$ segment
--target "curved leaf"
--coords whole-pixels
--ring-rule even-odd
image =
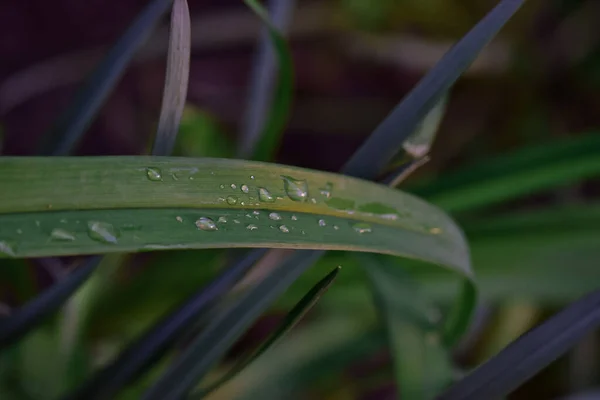
[[[5,255],[20,257],[150,250],[172,248],[245,247],[273,247],[307,249],[333,249],[378,252],[416,258],[451,267],[466,276],[470,276],[467,246],[460,230],[447,215],[415,197],[377,184],[339,175],[277,165],[220,159],[186,159],[151,157],[109,157],[47,158],[24,157],[0,159],[0,184],[5,191],[0,207],[0,242]]]

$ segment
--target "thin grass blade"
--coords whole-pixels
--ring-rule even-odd
[[[144,9],[89,77],[75,96],[71,105],[61,117],[53,128],[42,141],[41,154],[46,155],[67,155],[78,142],[97,115],[101,107],[114,88],[138,49],[143,45],[163,16],[169,9],[173,0],[152,0]]]
[[[482,365],[439,397],[439,400],[459,400],[494,399],[510,393],[572,347],[587,334],[596,330],[600,327],[600,291],[595,291],[572,304],[539,326],[533,329],[519,338],[498,354]]]
[[[173,150],[187,96],[190,62],[191,37],[190,26],[190,18],[187,0],[174,0],[171,17],[171,21],[166,73],[162,102],[156,137],[152,151],[152,155],[170,155]]]
[[[348,162],[344,168],[343,172],[356,177],[369,178],[377,175],[387,165],[430,110],[439,102],[441,98],[468,67],[487,43],[491,40],[521,6],[525,0],[503,0],[453,47],[442,58],[375,130]]]
[[[22,307],[10,316],[3,319],[0,328],[0,349],[4,348],[10,345],[31,329],[38,324],[49,314],[59,309],[60,307],[95,270],[101,258],[98,256],[88,258],[84,264],[73,271],[62,280],[58,282],[27,303]]]
[[[338,266],[324,278],[315,285],[293,308],[285,317],[283,321],[277,328],[258,348],[235,365],[225,374],[215,382],[211,384],[206,388],[194,393],[193,398],[200,399],[212,392],[230,380],[255,361],[259,357],[268,350],[285,335],[313,308],[320,298],[329,288],[332,284],[341,268]]]
[[[296,252],[273,272],[255,286],[240,295],[239,300],[229,306],[213,321],[204,329],[181,357],[175,361],[154,385],[143,396],[143,400],[155,400],[169,398],[178,398],[187,394],[193,389],[199,379],[207,373],[210,369],[226,352],[230,347],[243,333],[265,310],[278,297],[311,265],[323,254],[319,251],[312,251],[307,254]]]
[[[292,55],[284,37],[284,33],[290,23],[295,5],[295,0],[275,0],[271,1],[272,21],[267,11],[256,0],[245,0],[245,2],[265,24],[266,31],[261,38],[260,46],[251,81],[251,86],[240,147],[240,155],[244,158],[250,157],[257,160],[266,161],[272,159],[286,124],[290,110],[293,94],[293,86],[294,76]]]
[[[197,322],[199,316],[213,306],[215,302],[225,294],[243,277],[266,250],[250,252],[232,267],[228,269],[207,286],[197,293],[175,312],[170,314],[155,325],[150,330],[118,356],[116,360],[112,362],[97,373],[81,387],[74,392],[66,396],[65,399],[101,399],[112,398],[127,384],[142,373],[164,354],[167,349],[184,331]]]

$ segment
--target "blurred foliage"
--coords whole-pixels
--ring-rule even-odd
[[[468,237],[484,309],[492,316],[478,320],[479,326],[454,355],[455,371],[441,371],[458,375],[488,358],[551,312],[599,286],[600,232],[598,141],[600,94],[600,44],[588,39],[600,33],[589,21],[595,1],[530,1],[490,48],[489,59],[476,73],[466,75],[450,96],[429,163],[408,180],[408,189],[453,213]],[[477,22],[493,2],[448,0],[338,0],[319,3],[334,10],[310,21],[326,21],[313,36],[296,33],[311,25],[302,19],[290,35],[298,76],[298,89],[290,123],[278,153],[277,162],[323,169],[336,169],[403,92],[410,88],[439,52]],[[213,278],[232,260],[225,250],[190,250],[107,257],[95,274],[55,318],[0,355],[0,399],[46,398],[80,382],[84,372],[104,364],[159,318]],[[312,398],[387,398],[395,393],[391,352],[402,352],[402,347],[388,349],[383,327],[375,321],[376,310],[360,260],[346,252],[330,252],[292,286],[271,311],[274,318],[289,310],[334,264],[344,266],[334,284],[318,305],[295,330],[210,398],[280,398],[300,390]],[[184,112],[174,156],[233,158],[252,41],[241,39],[214,49],[193,44],[189,102]],[[148,96],[161,70],[146,58],[124,80],[79,150],[81,154],[126,154],[139,152],[148,144],[148,120],[158,105],[157,97]],[[17,73],[53,57],[112,41],[118,29],[108,28],[113,17],[116,25],[135,14],[135,2],[123,2],[122,9],[96,21],[85,15],[96,10],[64,6],[70,13],[51,15],[59,32],[69,14],[75,16],[67,29],[81,29],[90,35],[72,35],[70,47],[52,46],[37,50],[21,30],[42,43],[62,41],[58,33],[52,36],[36,18],[22,17],[17,4],[1,4],[28,22],[20,28],[5,23],[4,38],[11,34],[26,52],[1,44],[7,67],[0,71],[0,90]],[[64,88],[53,88],[0,115],[4,134],[4,154],[30,154],[36,135],[47,127],[51,112],[67,96]],[[23,304],[51,281],[41,261],[4,260],[0,260],[0,312]],[[557,364],[560,380],[548,371],[508,398],[553,398],[571,392],[570,375],[584,369],[600,370],[598,336],[583,361],[570,355]],[[415,262],[384,257],[388,262],[409,272],[424,296],[445,312],[459,285],[452,275]],[[242,339],[214,373],[218,377],[265,337],[272,325],[264,318]],[[190,1],[193,22],[209,16],[225,20],[229,9],[221,5]],[[414,348],[428,345],[426,333],[400,323],[395,328],[415,340]],[[122,398],[138,398],[163,364],[125,392]],[[82,67],[75,62],[54,70],[56,77]],[[44,5],[31,3],[31,13],[44,13]],[[599,386],[598,372],[583,385]],[[47,12],[56,13],[67,2],[58,2]],[[299,1],[298,14],[314,3]],[[357,46],[365,35],[371,40],[365,48]],[[236,293],[253,284],[251,280],[241,284]],[[67,350],[72,363],[62,365]],[[445,369],[447,359],[432,364]],[[532,397],[532,393],[543,389],[544,397]],[[61,334],[73,339],[67,347]],[[400,56],[380,57],[381,52]]]

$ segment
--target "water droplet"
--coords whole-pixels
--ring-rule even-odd
[[[225,202],[225,198],[221,197],[220,196],[217,200],[217,201],[223,203],[221,202]]]
[[[21,234],[24,232],[20,229],[18,229],[17,228],[16,233],[20,235]]]
[[[277,221],[282,219],[281,215],[275,212],[273,212],[269,214],[269,219]]]
[[[242,201],[239,203],[243,206],[246,204],[244,203],[246,202]]]
[[[260,212],[258,210],[254,210],[253,213],[255,215],[260,215]]]
[[[280,231],[284,233],[289,233],[289,229],[288,227],[284,225],[280,225],[279,228]]]
[[[218,222],[221,223],[227,223],[227,218],[223,216],[221,216],[218,218]]]
[[[232,221],[236,224],[239,224],[241,222],[239,220],[235,219]]]
[[[50,235],[52,240],[65,241],[71,241],[75,240],[75,236],[70,232],[67,231],[63,229],[58,228],[52,230]]]
[[[258,193],[260,201],[267,202],[274,202],[275,200],[274,198],[269,191],[265,188],[262,188],[262,187],[258,189]]]
[[[9,256],[14,257],[16,256],[13,246],[12,245],[5,241],[0,241],[0,253],[3,253]]]
[[[333,229],[335,230],[339,230],[339,226],[335,225],[333,225]]]
[[[326,226],[326,221],[324,219],[320,219],[318,222],[319,226],[323,227]]]
[[[68,222],[67,221],[66,219],[60,219],[60,221],[59,222],[64,224]]]
[[[161,170],[158,168],[153,167],[150,167],[146,168],[146,174],[148,179],[152,181],[161,181],[162,179]]]
[[[440,228],[435,227],[430,229],[429,228],[429,232],[436,235],[441,233],[442,232]]]
[[[214,231],[218,230],[218,229],[215,223],[211,218],[205,217],[200,217],[195,223],[198,229],[205,231]]]
[[[317,204],[317,200],[314,198],[312,198],[310,199],[311,203],[316,204]]]
[[[259,229],[257,228],[259,227],[253,224],[248,224],[245,228],[251,231]]]
[[[36,226],[40,227],[40,221],[36,220],[35,222]]]
[[[194,179],[193,175],[192,177],[191,175],[189,178],[190,181],[193,181]]]
[[[244,183],[241,187],[241,191],[244,193],[248,193],[249,191],[249,187],[245,184]]]
[[[103,222],[97,221],[88,221],[88,234],[91,239],[102,242],[106,243],[115,244],[117,243],[118,232],[111,224]]]
[[[298,219],[297,216],[293,215],[291,216],[291,220],[296,221]]]
[[[319,189],[322,196],[323,196],[327,199],[328,199],[332,196],[331,195],[333,189],[333,185],[331,182],[327,182],[327,183],[324,187]]]
[[[250,179],[254,180],[256,178],[254,177],[256,176],[252,175],[251,174]]]
[[[211,170],[210,175],[214,176],[216,174],[214,173],[216,172],[212,171]]]
[[[232,184],[229,186],[233,189],[236,189],[238,187],[234,184]]]
[[[237,197],[233,196],[228,196],[226,200],[226,202],[230,205],[235,205],[237,202]]]
[[[281,175],[284,182],[284,189],[289,198],[294,201],[298,201],[303,202],[308,198],[308,183],[304,180],[298,180],[291,177]]]
[[[302,230],[301,233],[303,235],[305,235],[306,234],[304,230]]]
[[[361,234],[367,233],[371,233],[372,231],[372,229],[370,225],[365,223],[357,223],[353,225],[353,229],[357,232]]]
[[[182,221],[183,223],[183,221],[182,217],[178,216],[177,215],[176,220],[181,223]]]
[[[220,189],[225,189],[225,185],[222,184],[218,187],[220,187]]]

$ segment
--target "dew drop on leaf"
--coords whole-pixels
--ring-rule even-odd
[[[148,167],[147,169],[146,167],[146,172],[147,178],[151,181],[161,181],[162,179],[162,174],[160,169],[155,167]]]
[[[218,229],[215,223],[211,218],[205,217],[200,217],[195,223],[198,229],[205,231],[215,231]]]
[[[229,196],[226,198],[226,202],[230,205],[233,205],[237,204],[237,197],[233,196]]]
[[[318,222],[319,226],[323,227],[326,226],[326,221],[324,219],[320,219]]]
[[[246,226],[246,230],[247,229],[251,231],[257,230],[258,228],[259,227],[254,224],[249,224]]]
[[[5,241],[0,241],[0,253],[2,253],[12,257],[15,257],[16,255],[14,249],[14,248],[12,245]]]
[[[234,184],[232,184],[229,186],[233,189],[236,189],[238,187]]]
[[[262,187],[258,189],[259,200],[263,202],[274,202],[275,200],[271,193],[265,188]]]
[[[273,212],[269,214],[269,219],[276,221],[280,220],[282,219],[281,215],[275,212]]]
[[[248,193],[249,191],[249,187],[245,184],[244,183],[241,187],[241,191],[244,193]]]
[[[111,244],[117,244],[118,231],[114,228],[112,224],[107,223],[98,221],[88,221],[88,236],[92,239],[101,242]]]
[[[304,180],[298,180],[291,177],[281,175],[284,183],[284,189],[288,197],[292,200],[301,202],[305,201],[308,197],[308,183]]]
[[[372,229],[370,225],[365,223],[357,223],[353,225],[353,229],[357,232],[361,234],[367,233],[371,233],[372,231]]]
[[[324,187],[319,189],[322,196],[326,198],[327,199],[329,199],[331,196],[333,188],[333,184],[331,182],[327,182],[327,183]]]
[[[288,227],[284,225],[280,225],[279,228],[280,231],[284,233],[289,233],[289,229]]]
[[[293,215],[291,216],[291,220],[296,221],[298,219],[297,216]]]
[[[73,241],[76,239],[75,238],[74,234],[66,230],[58,228],[52,230],[50,235],[52,240],[61,241]]]
[[[227,223],[227,218],[223,216],[221,216],[218,218],[218,222],[221,223]]]

